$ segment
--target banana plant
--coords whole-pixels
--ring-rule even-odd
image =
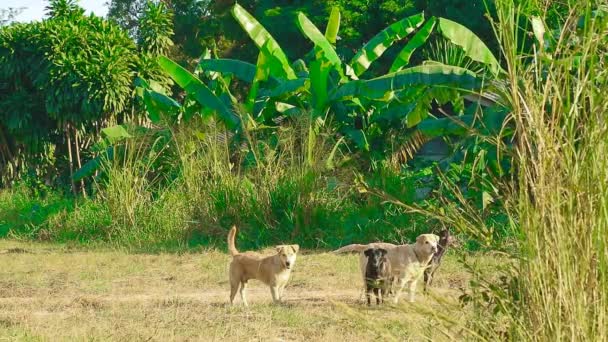
[[[233,78],[250,85],[244,107],[248,115],[260,124],[271,124],[277,116],[300,115],[305,112],[320,118],[332,114],[343,127],[343,133],[349,136],[361,148],[368,149],[365,127],[376,125],[375,131],[382,131],[382,122],[405,122],[405,127],[414,128],[425,120],[434,120],[427,114],[432,100],[443,102],[453,100],[462,101],[462,94],[478,92],[483,85],[482,78],[472,70],[431,61],[409,68],[409,61],[414,51],[423,45],[434,32],[440,34],[464,50],[468,57],[487,66],[494,76],[501,73],[500,65],[482,41],[464,26],[443,18],[426,17],[421,13],[400,20],[386,28],[364,45],[348,63],[341,60],[335,49],[339,27],[340,15],[338,9],[333,9],[325,33],[321,32],[302,12],[295,19],[296,24],[305,37],[314,44],[312,53],[292,63],[274,38],[255,18],[237,3],[230,12],[260,50],[256,65],[237,60],[205,58],[200,61],[198,68],[209,73],[219,73],[228,79]],[[212,112],[232,130],[238,131],[242,124],[231,108],[238,104],[227,88],[223,88],[224,94],[214,93],[206,83],[167,58],[161,58],[160,65],[186,93]],[[407,43],[392,64],[389,73],[378,77],[363,78],[367,71],[392,45],[405,39]],[[363,117],[363,127],[357,124],[357,117]]]

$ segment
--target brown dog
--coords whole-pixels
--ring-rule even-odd
[[[434,278],[434,274],[439,267],[441,263],[442,258],[447,251],[448,247],[454,244],[454,238],[450,234],[449,229],[445,229],[440,232],[438,246],[437,244],[438,249],[431,259],[428,266],[424,272],[424,291],[426,292],[428,287],[431,285]]]
[[[363,253],[366,250],[370,248],[382,248],[387,250],[387,256],[390,261],[392,269],[392,274],[395,280],[395,292],[394,302],[397,303],[404,287],[408,285],[410,303],[414,301],[417,282],[423,277],[423,273],[437,249],[437,244],[439,240],[439,236],[432,234],[422,234],[416,238],[416,243],[407,245],[396,245],[389,243],[378,242],[365,245],[357,244],[348,245],[337,250],[333,253],[348,253],[357,252],[360,256],[360,267],[362,275],[364,287],[366,288],[365,281],[365,274],[367,259]]]
[[[253,252],[248,252],[240,253],[236,248],[235,243],[236,227],[232,227],[227,238],[229,252],[232,257],[232,261],[229,268],[229,279],[231,288],[230,299],[232,305],[240,284],[240,292],[241,298],[245,306],[249,306],[246,299],[246,292],[247,282],[251,279],[256,279],[261,281],[270,287],[272,298],[275,303],[280,302],[284,289],[288,282],[291,272],[295,264],[297,253],[299,249],[299,245],[281,245],[276,247],[277,254],[265,257]]]

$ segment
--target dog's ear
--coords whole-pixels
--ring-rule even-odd
[[[368,249],[364,251],[364,255],[366,255],[368,257],[372,254],[374,250],[372,249]]]
[[[440,240],[440,236],[436,235],[437,234],[432,234],[434,238],[436,243],[438,243]]]
[[[284,245],[280,245],[275,247],[277,252],[277,253],[281,253],[285,247]]]
[[[416,242],[418,243],[421,243],[424,238],[424,235],[420,235],[416,238]]]
[[[297,254],[299,250],[299,248],[300,248],[298,244],[293,244],[295,245],[291,245],[291,247],[294,253]]]

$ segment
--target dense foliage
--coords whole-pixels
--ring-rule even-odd
[[[311,44],[303,40],[295,22],[298,11],[304,13],[314,24],[323,29],[328,21],[332,8],[338,8],[342,17],[337,52],[344,59],[351,59],[358,48],[387,26],[405,17],[424,11],[427,15],[447,18],[463,24],[479,36],[496,52],[496,44],[489,20],[485,17],[486,9],[484,0],[468,1],[455,0],[439,1],[405,0],[355,1],[334,0],[326,1],[315,0],[299,1],[272,0],[258,1],[247,0],[237,2],[268,29],[284,49],[287,56],[292,59],[302,56],[310,50]],[[181,48],[174,54],[180,61],[198,58],[203,52],[203,46],[216,48],[219,55],[223,57],[240,59],[251,62],[255,62],[257,55],[256,47],[242,35],[242,31],[229,12],[236,1],[183,0],[166,2],[175,13],[174,20],[175,41]],[[138,18],[142,13],[146,0],[110,0],[109,17],[134,35],[138,34]],[[389,51],[388,55],[393,59],[398,51]],[[494,12],[491,0],[488,4],[490,13]]]
[[[133,82],[136,75],[143,75],[153,80],[163,81],[165,77],[159,74],[154,57],[167,49],[163,46],[170,44],[168,35],[159,34],[159,30],[168,29],[151,27],[149,22],[143,22],[147,36],[163,40],[159,42],[144,39],[141,43],[141,56],[138,48],[122,29],[98,17],[84,15],[84,11],[73,1],[65,0],[51,1],[47,10],[49,16],[47,20],[25,24],[14,24],[0,30],[0,140],[2,144],[0,155],[1,183],[28,173],[43,177],[48,184],[56,184],[55,176],[65,176],[65,170],[73,168],[72,163],[81,164],[80,150],[90,145],[102,128],[126,120],[133,105]]]
[[[483,273],[465,261],[468,253],[460,253],[473,279],[451,314],[440,315],[447,332],[459,331],[450,339],[515,340],[593,340],[606,335],[608,265],[607,127],[606,120],[608,17],[604,1],[577,2],[515,1],[315,1],[110,1],[110,21],[84,14],[74,0],[51,0],[45,21],[0,27],[0,217],[0,236],[60,241],[109,242],[145,249],[223,244],[227,228],[236,223],[241,230],[239,246],[247,248],[291,241],[308,248],[331,248],[351,242],[410,241],[418,234],[446,227],[456,232],[469,251],[481,248],[505,253],[499,265]],[[461,320],[462,305],[470,305],[478,319]]]
[[[12,25],[3,30],[5,87],[3,101],[32,109],[5,107],[2,134],[8,142],[2,150],[5,185],[21,178],[41,189],[69,187],[93,195],[93,204],[64,209],[82,214],[92,205],[98,213],[90,231],[55,231],[49,217],[39,224],[22,226],[26,234],[64,236],[135,239],[164,239],[205,241],[219,235],[213,227],[238,222],[255,230],[252,243],[268,243],[299,233],[303,245],[334,245],[343,239],[358,240],[387,233],[415,235],[420,218],[396,207],[384,206],[357,191],[371,186],[380,188],[403,203],[436,205],[435,194],[453,181],[466,189],[466,197],[482,210],[488,207],[488,218],[497,227],[503,221],[489,207],[499,195],[489,184],[494,177],[504,177],[509,171],[508,159],[496,152],[500,142],[507,142],[512,131],[501,129],[507,108],[503,103],[482,108],[475,97],[484,97],[482,83],[502,78],[502,67],[483,41],[463,25],[387,1],[373,8],[361,2],[334,2],[313,9],[309,3],[280,6],[272,1],[239,5],[216,3],[206,8],[208,28],[219,29],[223,37],[208,33],[186,33],[178,24],[193,6],[203,6],[204,2],[140,2],[112,2],[110,17],[129,31],[96,17],[86,17],[72,1],[58,0],[50,5],[48,19],[38,23]],[[218,57],[232,36],[238,38],[242,47],[249,46],[243,60]],[[195,66],[184,36],[198,37],[198,48],[210,39],[219,44],[209,44]],[[356,11],[378,11],[374,25],[358,22]],[[284,29],[276,40],[262,23]],[[26,61],[40,65],[40,70],[18,68]],[[28,101],[16,100],[25,82]],[[407,230],[389,233],[397,222]],[[185,63],[187,69],[165,56],[169,55]],[[69,49],[60,49],[65,39],[71,39]],[[176,215],[164,215],[169,205],[182,208],[169,210]],[[351,29],[355,25],[364,25],[369,32]],[[247,6],[260,15],[260,21],[246,10]],[[437,171],[446,172],[449,179],[438,177]],[[280,44],[298,39],[303,44]],[[62,216],[53,210],[43,215]]]

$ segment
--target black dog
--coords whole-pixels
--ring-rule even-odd
[[[435,253],[427,266],[424,272],[424,291],[427,292],[427,287],[431,285],[434,275],[441,263],[441,260],[447,249],[449,245],[453,244],[453,239],[448,229],[444,229],[439,233],[440,239],[437,246],[438,248],[437,252]]]
[[[368,258],[367,263],[365,276],[366,278],[366,287],[367,301],[368,305],[371,305],[371,294],[374,293],[376,297],[376,302],[378,305],[383,302],[383,298],[388,294],[391,286],[391,267],[390,260],[386,257],[387,253],[387,250],[380,248],[372,248],[365,250],[364,255]]]

